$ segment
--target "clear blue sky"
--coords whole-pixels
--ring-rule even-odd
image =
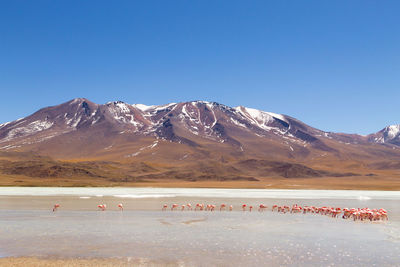
[[[42,107],[59,104],[77,97],[85,97],[97,103],[120,100],[130,103],[157,104],[194,100],[210,100],[233,106],[241,105],[293,116],[321,130],[365,134],[375,132],[390,124],[400,124],[400,1],[380,1],[356,0],[330,1],[326,0],[308,1],[254,1],[208,1],[204,0],[160,1],[44,1],[0,1],[0,88],[1,92],[0,123],[26,116]]]

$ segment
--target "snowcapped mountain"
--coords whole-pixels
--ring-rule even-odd
[[[41,109],[30,116],[0,125],[0,174],[4,175],[19,176],[9,184],[18,184],[21,176],[31,185],[31,177],[46,177],[61,178],[75,186],[76,181],[70,177],[77,177],[89,185],[94,178],[99,184],[122,183],[171,179],[193,181],[217,180],[222,181],[258,181],[270,177],[298,178],[321,177],[374,176],[376,172],[387,175],[386,170],[399,170],[400,146],[400,125],[389,126],[377,133],[366,136],[326,132],[313,128],[290,116],[272,113],[241,106],[231,107],[214,102],[196,101],[147,106],[140,104],[129,104],[119,101],[97,104],[83,98],[78,98],[62,104]]]
[[[320,133],[320,131],[311,128],[287,116],[266,112],[240,106],[233,108],[213,102],[197,101],[181,103],[175,103],[159,106],[147,106],[139,104],[130,105],[119,101],[98,105],[87,100],[79,98],[57,106],[42,109],[28,117],[12,122],[0,125],[0,143],[12,143],[18,146],[35,142],[40,142],[75,131],[83,132],[92,129],[102,128],[106,132],[117,132],[121,134],[127,133],[140,136],[151,136],[162,139],[196,146],[195,141],[190,141],[187,137],[207,139],[222,143],[227,142],[233,145],[240,146],[240,142],[231,137],[229,132],[239,132],[243,135],[252,135],[260,137],[283,137],[294,142],[307,142],[311,143],[317,140],[310,134]],[[184,132],[180,137],[176,132]]]
[[[372,142],[380,143],[385,144],[392,144],[398,146],[400,146],[400,125],[392,125],[386,127],[377,133],[369,136],[369,141]]]
[[[219,151],[225,150],[230,155],[243,155],[248,153],[262,157],[302,158],[323,153],[338,156],[345,150],[344,145],[360,146],[369,143],[386,144],[400,146],[400,125],[390,126],[375,134],[367,136],[328,133],[309,126],[289,116],[267,112],[245,107],[230,107],[215,102],[197,101],[148,106],[140,104],[129,104],[119,101],[97,104],[83,98],[78,98],[56,106],[44,108],[29,116],[18,120],[0,125],[0,150],[37,151],[46,151],[49,155],[92,156],[103,155],[112,151],[117,152],[115,147],[120,146],[119,150],[124,151],[124,147],[137,147],[142,143],[153,148],[163,142],[170,142],[196,148],[199,154],[220,147]],[[144,154],[143,149],[127,155]],[[55,150],[48,147],[58,147]]]

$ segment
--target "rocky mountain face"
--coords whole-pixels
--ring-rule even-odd
[[[337,168],[349,171],[357,170],[370,171],[368,167],[383,161],[392,162],[400,158],[400,125],[389,126],[377,133],[365,136],[325,132],[311,127],[300,121],[289,116],[267,112],[241,106],[237,107],[229,107],[218,103],[201,101],[174,103],[158,106],[149,106],[138,104],[132,105],[119,101],[99,105],[81,97],[57,106],[44,108],[29,116],[18,120],[0,125],[0,152],[29,152],[64,160],[93,161],[111,161],[123,164],[146,163],[162,165],[161,169],[170,171],[169,175],[193,175],[192,170],[200,170],[204,177],[225,177],[234,175],[239,176],[250,173],[254,176],[270,173],[274,173],[282,167],[283,173],[290,173],[287,168],[291,169],[294,175],[316,175],[321,176],[325,174],[338,175]],[[263,173],[247,167],[257,161],[255,169],[266,169]],[[302,165],[281,166],[279,162]],[[306,169],[317,165],[320,170]],[[139,172],[154,174],[151,170]],[[167,177],[169,172],[162,172]]]

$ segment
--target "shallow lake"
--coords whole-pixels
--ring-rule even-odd
[[[170,263],[181,266],[333,266],[400,266],[400,192],[394,191],[302,190],[223,189],[159,188],[52,188],[36,187],[32,188],[4,187],[0,189],[0,256],[79,257],[95,257],[142,258]],[[314,214],[283,214],[271,211],[272,204],[285,205],[312,205],[317,206],[386,208],[389,215],[389,222],[366,222],[347,220]],[[169,205],[174,204],[199,203],[219,205],[223,203],[234,206],[233,211],[160,211],[164,203]],[[241,204],[257,206],[262,203],[270,207],[264,212],[242,212]],[[97,204],[107,203],[107,211],[98,211]],[[53,213],[52,208],[56,202],[61,205],[58,211]],[[117,203],[124,203],[124,212],[118,210]]]

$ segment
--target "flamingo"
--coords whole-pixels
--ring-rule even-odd
[[[229,207],[229,211],[232,211],[233,210],[233,206],[231,204]]]
[[[181,207],[181,211],[184,211],[185,207],[185,205],[182,205]]]
[[[178,206],[178,204],[172,204],[171,209],[171,211],[175,210]]]
[[[283,206],[284,210],[284,212],[288,212],[290,209],[290,207],[288,206]]]
[[[197,203],[195,209],[196,212],[199,207],[199,210],[203,210],[204,208],[204,204]]]
[[[249,206],[249,212],[251,212],[253,208],[253,206]]]
[[[123,211],[123,206],[121,202],[120,204],[119,202],[118,207],[120,210],[121,211]]]
[[[246,209],[247,205],[245,204],[242,205],[242,210],[245,211],[246,211]]]
[[[382,215],[381,216],[382,220],[386,220],[387,222],[388,218],[387,212],[381,212]]]
[[[168,207],[167,203],[166,205],[165,203],[162,208],[162,211],[166,211],[166,210]]]
[[[337,215],[340,214],[341,214],[342,210],[341,212],[341,208],[338,208],[334,209],[333,213],[333,217],[336,218],[337,218]]]
[[[265,204],[260,204],[259,207],[258,211],[259,210],[261,212],[263,212],[266,208],[267,210],[267,206],[263,205]]]
[[[192,205],[189,203],[186,205],[188,210],[192,210]]]
[[[53,212],[55,212],[60,206],[60,204],[55,204],[53,208]]]
[[[103,211],[107,210],[106,209],[106,204],[99,204],[97,207],[101,209]]]
[[[301,212],[302,208],[303,207],[297,206],[297,204],[294,206],[293,206],[290,212],[293,213],[297,213]]]
[[[223,208],[224,210],[226,206],[226,204],[221,204],[220,206],[220,210],[221,212]]]
[[[286,213],[285,206],[278,206],[278,212]]]

